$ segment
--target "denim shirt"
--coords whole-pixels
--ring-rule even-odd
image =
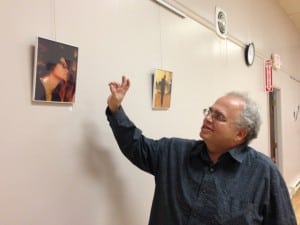
[[[206,144],[200,140],[191,140],[176,138],[163,138],[156,140],[145,137],[140,130],[129,120],[122,107],[117,112],[112,113],[106,108],[106,115],[118,144],[123,154],[134,164],[139,168],[153,175],[155,179],[155,191],[148,225],[293,225],[297,224],[286,185],[276,166],[268,157],[248,146],[242,145],[232,149],[221,156],[216,164],[212,164],[207,152]]]

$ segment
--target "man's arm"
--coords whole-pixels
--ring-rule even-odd
[[[107,101],[108,106],[106,110],[106,115],[113,132],[115,138],[121,151],[130,161],[141,169],[150,173],[153,174],[157,165],[157,161],[159,152],[159,142],[143,136],[142,131],[136,127],[134,123],[128,118],[121,105],[126,93],[130,86],[130,81],[124,76],[122,76],[122,83],[112,82],[109,85],[111,93]]]
[[[266,213],[263,225],[297,225],[296,219],[289,193],[284,180],[279,171],[275,169],[275,170],[272,171],[271,178],[271,183],[269,199],[268,204],[266,208]]]

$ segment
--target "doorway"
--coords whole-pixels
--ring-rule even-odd
[[[274,87],[273,92],[269,92],[269,103],[270,133],[270,154],[271,158],[277,166],[282,173],[282,166],[281,137],[280,132],[281,134],[281,128],[280,124],[281,120],[280,111],[281,107],[280,98],[280,90]]]

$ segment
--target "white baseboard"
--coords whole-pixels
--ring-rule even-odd
[[[296,185],[293,187],[289,187],[289,189],[290,197],[292,198],[299,189],[300,187],[300,181],[298,181]]]

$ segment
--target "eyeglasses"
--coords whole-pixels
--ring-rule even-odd
[[[206,117],[210,115],[213,120],[215,121],[222,122],[226,122],[227,120],[225,116],[221,113],[217,111],[215,111],[210,108],[206,108],[204,109],[203,110],[203,115]]]

